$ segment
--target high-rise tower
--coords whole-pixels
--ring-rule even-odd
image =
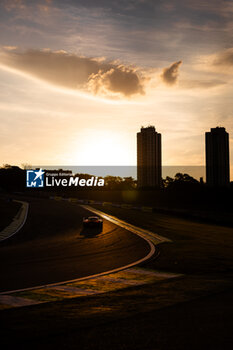
[[[154,126],[150,126],[148,127],[142,127],[140,132],[137,133],[137,173],[138,187],[153,187],[161,185],[161,134],[157,133]]]
[[[224,127],[217,127],[215,128],[211,128],[211,131],[205,133],[206,147],[206,181],[208,185],[215,186],[224,186],[229,184],[230,175],[229,164],[229,134],[226,132]]]

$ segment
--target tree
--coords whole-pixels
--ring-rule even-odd
[[[174,179],[168,176],[164,179],[162,179],[162,184],[164,188],[166,188],[170,186],[174,181]]]
[[[164,179],[162,181],[163,187],[166,188],[174,188],[182,186],[182,187],[185,186],[193,184],[197,184],[199,183],[198,180],[197,180],[188,174],[184,173],[176,173],[175,177],[173,178],[172,178],[168,176]]]
[[[175,182],[182,182],[197,183],[198,181],[188,174],[184,173],[185,174],[179,173],[178,172],[175,176]]]
[[[22,163],[21,166],[24,170],[29,170],[33,168],[31,164],[26,163]]]
[[[131,177],[124,177],[123,180],[122,184],[122,188],[128,190],[137,188],[136,187],[136,180],[135,180]]]

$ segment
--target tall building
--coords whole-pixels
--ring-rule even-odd
[[[148,127],[142,127],[140,132],[137,133],[137,173],[138,187],[153,187],[161,185],[161,134],[157,133],[154,126],[150,126]]]
[[[215,128],[211,128],[211,131],[205,133],[206,149],[206,181],[208,185],[215,186],[224,186],[229,184],[230,177],[229,162],[229,134],[226,132],[224,127],[217,127]]]

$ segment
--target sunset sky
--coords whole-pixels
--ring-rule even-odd
[[[162,135],[163,165],[204,165],[204,133],[212,127],[224,126],[230,135],[231,164],[233,164],[233,7],[232,1],[200,0],[121,0],[117,1],[101,0],[60,1],[56,0],[0,0],[0,166],[5,163],[19,165],[23,163],[50,165],[136,165],[136,134],[140,127],[152,124]]]

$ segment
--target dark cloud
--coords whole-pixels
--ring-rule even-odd
[[[121,0],[117,1],[105,0],[0,0],[1,43],[26,48],[34,48],[49,47],[55,50],[61,46],[65,49],[83,53],[89,57],[104,55],[113,59],[120,57],[128,61],[132,61],[139,65],[148,66],[156,65],[163,66],[164,57],[168,57],[170,62],[174,62],[177,58],[177,51],[189,63],[197,52],[201,55],[218,50],[225,43],[230,42],[232,30],[231,22],[221,15],[223,10],[231,15],[230,2],[224,2],[225,6],[217,0],[179,0],[175,1],[165,0],[161,1],[147,0]]]
[[[53,0],[13,0],[1,0],[1,4],[0,5],[8,11],[17,10],[24,10],[29,6],[33,5],[38,6],[47,6],[51,4],[52,4]]]
[[[67,88],[74,89],[86,90],[96,94],[112,95],[119,94],[129,97],[135,94],[144,94],[144,79],[140,73],[135,68],[122,65],[111,62],[107,62],[103,59],[98,59],[78,56],[74,54],[69,54],[65,51],[35,50],[29,50],[24,52],[20,52],[16,50],[8,50],[1,54],[0,61],[4,64],[8,66],[24,72],[53,84]]]
[[[163,73],[162,73],[161,77],[164,82],[169,85],[173,85],[177,82],[179,70],[179,68],[182,63],[182,61],[178,61],[174,63],[169,67],[163,69]]]
[[[101,92],[106,94],[106,91],[110,91],[114,93],[121,93],[128,97],[134,94],[144,94],[143,86],[142,81],[144,80],[143,78],[139,79],[138,75],[136,74],[134,70],[124,67],[122,65],[111,69],[105,72],[100,71],[96,74],[91,75],[88,80],[88,87],[92,92],[97,93]]]
[[[2,1],[1,5],[7,10],[9,11],[15,9],[24,9],[26,5],[25,2],[26,1],[20,0],[2,0]]]
[[[221,52],[215,56],[215,58],[213,62],[214,65],[218,66],[233,67],[233,48],[230,48],[226,50],[222,52]]]

